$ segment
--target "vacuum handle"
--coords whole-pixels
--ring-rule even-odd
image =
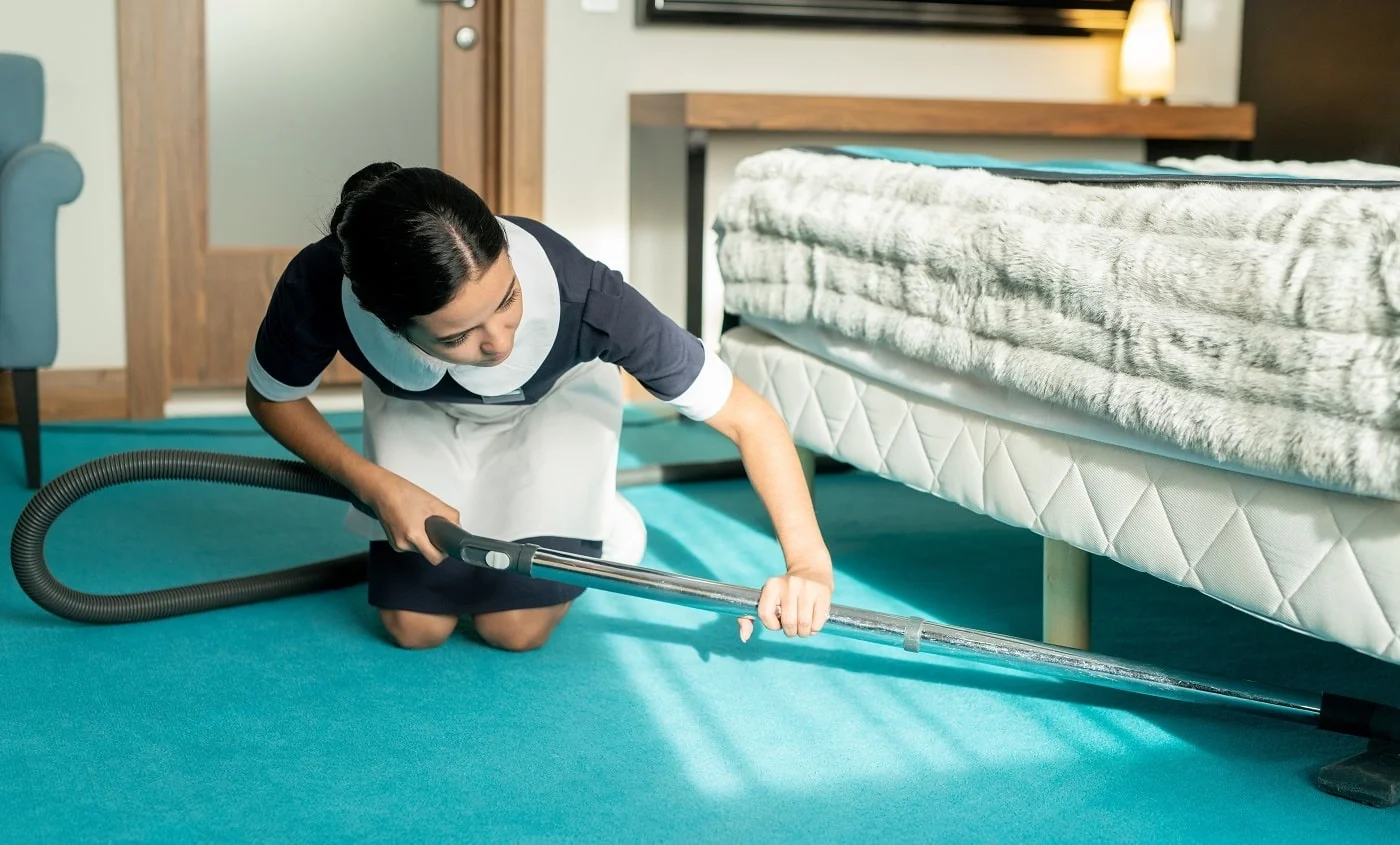
[[[510,570],[529,577],[535,553],[539,547],[528,544],[506,542],[475,535],[442,517],[434,516],[427,519],[425,529],[430,541],[440,550],[451,557],[472,565],[495,570]]]

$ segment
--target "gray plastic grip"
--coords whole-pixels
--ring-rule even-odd
[[[510,570],[530,578],[534,556],[539,546],[501,541],[472,534],[443,518],[434,516],[429,518],[425,524],[426,533],[433,544],[447,555],[472,565],[493,570]]]

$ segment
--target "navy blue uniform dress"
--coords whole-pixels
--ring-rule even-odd
[[[620,366],[652,393],[694,420],[708,419],[727,402],[733,382],[729,368],[697,339],[659,311],[615,271],[588,257],[551,228],[527,218],[499,217],[522,294],[522,316],[510,357],[492,368],[455,365],[431,357],[363,310],[354,298],[333,237],[310,244],[291,261],[275,287],[247,366],[252,388],[270,401],[295,401],[313,393],[337,352],[364,375],[365,456],[454,506],[472,533],[584,554],[639,560],[645,532],[635,511],[616,492],[615,477],[622,408]],[[346,523],[371,540],[369,600],[377,607],[457,616],[557,604],[579,595],[577,587],[475,568],[452,559],[434,567],[418,554],[393,551],[376,521],[351,508]]]

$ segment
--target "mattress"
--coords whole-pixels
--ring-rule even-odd
[[[1011,525],[1022,527],[1204,594],[1263,620],[1400,664],[1400,503],[1308,487],[1175,458],[1085,436],[1043,429],[962,407],[953,402],[899,387],[795,347],[750,325],[724,335],[719,353],[739,377],[775,405],[799,444]]]
[[[1348,493],[1355,491],[1328,485],[1301,476],[1267,473],[1254,467],[1220,462],[1200,453],[1189,451],[1167,441],[1122,427],[1106,419],[1037,398],[997,384],[908,357],[890,349],[863,344],[831,330],[809,324],[790,324],[758,318],[745,318],[745,323],[819,359],[837,364],[847,370],[919,396],[974,411],[1002,421],[1017,423],[1047,432],[1062,434],[1182,461],[1322,489]]]
[[[1324,172],[1208,174],[1123,162],[1017,163],[906,150],[789,148],[752,156],[740,164],[716,215],[717,255],[729,313],[797,326],[816,325],[873,348],[882,348],[1085,414],[1223,466],[1244,467],[1265,477],[1308,480],[1324,488],[1400,499],[1400,181],[1325,179]]]

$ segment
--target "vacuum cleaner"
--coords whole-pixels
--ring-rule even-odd
[[[1028,640],[923,620],[833,604],[823,632],[903,649],[908,652],[937,654],[1020,670],[1052,678],[1177,700],[1215,705],[1368,739],[1368,751],[1321,769],[1316,783],[1326,792],[1373,806],[1388,807],[1400,803],[1400,708],[1329,693],[1311,693],[1178,671]],[[52,576],[42,552],[46,535],[61,513],[87,494],[119,484],[152,480],[190,480],[249,486],[339,499],[370,513],[344,486],[302,462],[190,450],[149,450],[112,455],[77,467],[50,481],[34,495],[17,522],[11,543],[12,567],[22,590],[41,607],[67,620],[104,624],[138,622],[351,586],[366,578],[364,553],[251,576],[123,595],[88,594],[69,588]],[[760,590],[473,535],[453,523],[434,516],[425,527],[436,547],[467,564],[734,616],[755,616]],[[618,471],[618,487],[744,478],[742,461],[720,461],[649,466]],[[837,462],[821,461],[819,473],[843,469]]]

